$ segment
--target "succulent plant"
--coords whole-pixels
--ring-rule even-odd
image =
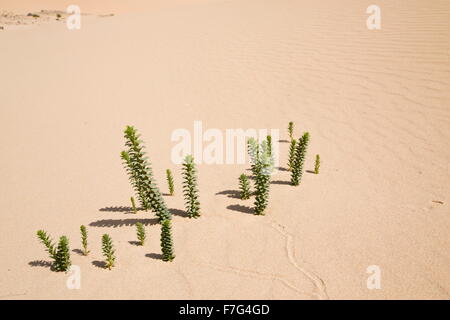
[[[88,235],[86,227],[83,225],[80,226],[81,237],[83,249],[83,255],[87,256],[88,255],[90,251],[88,249],[88,240],[87,242]]]
[[[300,184],[303,173],[303,168],[306,154],[307,148],[309,141],[309,132],[305,132],[301,138],[300,138],[296,148],[296,153],[295,157],[294,164],[291,175],[291,184],[295,186],[297,186]]]
[[[172,197],[174,194],[174,182],[172,173],[170,169],[168,169],[166,171],[166,175],[169,189],[169,193]]]
[[[197,181],[197,170],[194,161],[193,157],[190,155],[186,155],[183,165],[183,173],[182,171],[183,179],[183,190],[185,201],[187,215],[191,218],[197,218],[200,216],[200,212],[199,193]]]
[[[245,200],[250,198],[250,185],[248,177],[244,174],[241,174],[239,178],[239,185],[241,192],[241,199]]]
[[[142,247],[144,245],[146,237],[146,234],[144,226],[141,222],[137,222],[136,225],[137,237],[139,241],[139,243]]]
[[[105,267],[110,270],[114,266],[116,258],[115,255],[115,249],[114,249],[111,237],[107,234],[102,235],[102,251],[105,258]]]
[[[290,139],[291,140],[295,139],[293,138],[294,124],[291,120],[291,122],[289,122],[288,127],[288,131]]]
[[[131,126],[127,126],[124,132],[126,141],[126,146],[128,150],[121,153],[130,181],[137,194],[142,207],[146,210],[149,208],[158,216],[160,222],[166,219],[170,219],[171,215],[157,186],[153,175],[151,167],[143,147],[143,142],[140,137],[135,128]]]
[[[161,226],[161,246],[163,258],[163,261],[172,261],[175,257],[173,250],[173,245],[171,229],[171,220],[165,219],[167,220],[162,221]]]
[[[315,174],[319,174],[320,162],[320,156],[321,155],[317,154],[315,160],[315,168],[314,170]]]

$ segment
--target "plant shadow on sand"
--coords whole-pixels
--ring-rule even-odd
[[[163,259],[163,255],[161,254],[154,253],[151,253],[144,255],[149,258],[151,258],[157,260],[161,260]]]
[[[133,210],[131,207],[127,206],[112,206],[108,207],[100,208],[99,211],[106,212],[120,212],[125,213],[134,214]],[[141,208],[137,208],[137,210],[141,210]]]
[[[250,207],[237,204],[233,205],[231,205],[227,206],[227,209],[234,211],[250,214],[254,214],[254,209]]]
[[[187,217],[185,218],[189,217],[187,213],[186,212],[186,211],[180,209],[176,209],[172,208],[174,209],[169,209],[169,212],[173,215],[183,217]]]
[[[289,143],[290,141],[289,140],[281,139],[277,141],[280,143]]]
[[[276,180],[274,181],[269,182],[272,184],[281,185],[291,185],[291,182],[289,181]]]
[[[141,243],[138,241],[128,241],[129,243],[130,244],[134,246],[141,246]]]
[[[148,219],[108,219],[98,220],[90,223],[89,226],[96,227],[112,227],[114,228],[126,226],[133,226],[138,222],[142,223],[143,225],[148,226],[158,224],[158,219],[156,218],[150,218]]]
[[[216,195],[227,195],[229,199],[230,198],[240,199],[241,197],[241,192],[237,190],[226,190],[216,193]]]
[[[29,261],[28,265],[32,267],[38,267],[51,268],[53,264],[50,261],[40,260]]]
[[[104,261],[94,260],[96,261],[92,261],[92,265],[94,265],[96,267],[104,269],[106,268],[106,262]]]
[[[311,170],[306,170],[306,172],[311,174],[315,174],[315,171]]]
[[[290,171],[286,168],[282,167],[276,167],[277,170],[282,171]]]
[[[84,252],[80,249],[73,249],[72,252],[74,252],[80,255],[84,256]]]

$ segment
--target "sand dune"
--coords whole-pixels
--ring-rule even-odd
[[[206,1],[127,2],[79,1],[91,14],[116,14],[108,19],[86,18],[80,31],[68,31],[63,24],[44,24],[24,30],[0,30],[0,119],[3,130],[0,140],[0,206],[3,212],[0,226],[1,260],[0,299],[137,299],[448,299],[450,295],[449,191],[450,129],[450,2],[443,0],[377,1],[382,9],[382,30],[367,30],[367,3],[359,1],[250,0]],[[232,197],[238,186],[237,177],[249,167],[244,165],[199,165],[202,217],[193,221],[183,216],[180,168],[171,162],[171,132],[179,127],[191,130],[195,120],[202,120],[204,128],[280,128],[284,140],[288,121],[296,122],[296,135],[309,130],[311,139],[305,169],[312,170],[315,154],[321,154],[322,164],[320,175],[305,173],[300,187],[288,186],[289,172],[281,171],[274,176],[267,215],[259,218],[244,210],[253,203]],[[164,172],[169,167],[175,174],[176,197],[164,197],[174,213],[173,222],[176,258],[171,264],[159,260],[159,228],[152,213],[131,214],[126,210],[132,192],[118,155],[123,148],[122,130],[130,123],[141,131],[161,190],[167,193]],[[42,227],[55,237],[68,235],[72,249],[80,248],[79,225],[86,224],[90,236],[91,256],[84,257],[72,252],[72,263],[81,267],[82,289],[67,290],[65,273],[51,272],[45,262],[48,258],[34,233]],[[117,248],[117,265],[111,272],[98,267],[101,256],[100,237],[109,232]],[[33,1],[5,1],[1,9],[22,14],[35,10],[65,10],[49,0],[46,7]],[[382,268],[381,290],[368,290],[366,268],[372,264]],[[144,248],[133,246],[136,220],[145,223],[150,238]],[[285,166],[289,144],[280,142],[281,166]]]

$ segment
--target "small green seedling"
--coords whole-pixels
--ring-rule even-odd
[[[190,155],[186,155],[183,165],[183,171],[182,173],[184,181],[183,182],[183,189],[187,215],[188,213],[189,218],[197,218],[200,216],[200,212],[199,193],[197,181],[197,170],[194,162],[194,158]]]
[[[272,148],[272,136],[270,135],[268,135],[266,139],[267,139],[267,151],[269,156],[271,156],[273,151]]]
[[[106,265],[104,266],[108,269],[111,270],[112,267],[114,267],[116,257],[115,256],[115,252],[112,241],[111,237],[107,234],[102,235],[102,249],[105,260]]]
[[[241,192],[241,199],[245,200],[250,198],[250,185],[248,177],[244,174],[241,174],[239,178],[239,184]]]
[[[131,197],[130,199],[133,213],[136,214],[137,214],[137,209],[134,197]]]
[[[316,156],[315,163],[315,168],[314,170],[315,174],[319,174],[320,162],[320,155],[317,154]]]
[[[141,222],[137,222],[136,225],[137,233],[137,237],[139,241],[139,243],[142,247],[144,245],[146,237],[146,234],[145,229],[142,223]]]
[[[290,139],[291,140],[295,139],[293,138],[294,124],[291,120],[291,122],[289,122],[288,127],[288,131]]]
[[[87,242],[88,235],[86,227],[83,225],[81,225],[80,228],[81,233],[81,237],[83,249],[83,255],[87,256],[88,255],[90,251],[88,249],[88,240]]]
[[[296,147],[297,141],[294,139],[292,139],[290,143],[289,155],[288,162],[288,170],[291,171],[294,165],[296,151]]]
[[[300,184],[303,173],[303,169],[306,153],[307,148],[309,141],[309,134],[307,131],[299,140],[299,142],[296,148],[296,153],[295,157],[294,164],[291,175],[291,184],[295,186],[297,186]]]
[[[173,196],[174,194],[174,182],[172,174],[170,169],[167,169],[166,172],[167,179],[169,190],[170,195]]]

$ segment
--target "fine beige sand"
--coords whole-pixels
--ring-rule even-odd
[[[78,0],[84,14],[80,31],[67,31],[63,22],[39,20],[25,28],[0,29],[0,157],[0,245],[0,299],[435,299],[450,299],[450,212],[449,208],[450,148],[450,2],[446,0],[377,0],[382,10],[382,29],[370,31],[366,26],[368,2],[354,0],[332,1],[281,0],[109,1]],[[202,120],[204,128],[279,128],[282,140],[287,139],[287,123],[294,120],[296,137],[309,130],[311,137],[305,170],[313,170],[315,153],[322,156],[321,174],[305,173],[300,187],[288,186],[289,172],[282,171],[273,176],[269,206],[265,216],[255,216],[244,208],[254,204],[234,197],[238,177],[249,165],[199,165],[201,219],[188,219],[183,214],[180,167],[171,162],[171,133],[178,128],[193,130],[194,120]],[[133,214],[119,207],[128,207],[132,192],[118,153],[124,148],[123,129],[128,124],[136,126],[144,138],[160,189],[166,194],[165,168],[174,171],[176,195],[163,197],[174,213],[173,228],[176,258],[171,264],[160,260],[160,229],[152,212]],[[81,268],[81,289],[69,290],[66,286],[67,274],[50,271],[45,262],[50,260],[34,234],[43,228],[55,238],[67,234],[72,250],[80,248],[79,225],[87,225],[91,252],[87,258],[72,251],[72,263]],[[65,1],[2,0],[0,11],[21,15],[42,10],[66,10]],[[102,258],[100,240],[103,233],[110,233],[116,247],[117,265],[111,272],[98,266]],[[373,264],[381,268],[381,289],[368,290],[366,269]],[[143,248],[129,243],[136,240],[134,223],[140,221],[147,225],[148,241]],[[285,167],[289,144],[281,142],[281,166]]]

